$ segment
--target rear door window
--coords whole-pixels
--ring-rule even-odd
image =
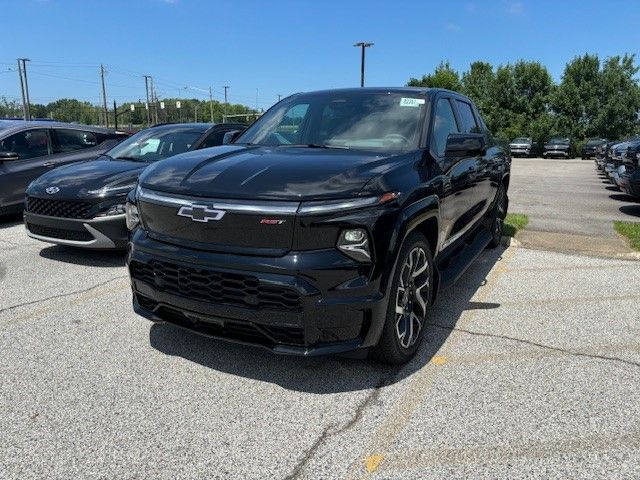
[[[453,133],[460,133],[460,131],[449,99],[445,98],[442,98],[437,101],[433,123],[432,135],[431,136],[431,147],[438,157],[443,157],[445,152],[448,136]]]
[[[65,153],[92,147],[97,146],[97,139],[94,133],[87,131],[71,129],[55,129],[55,134],[56,140],[54,144],[54,153]]]
[[[456,103],[458,108],[458,112],[460,116],[462,133],[482,133],[475,118],[472,108],[470,104],[464,101],[456,100]]]
[[[18,154],[20,159],[26,159],[49,155],[50,152],[49,137],[47,129],[34,129],[20,132],[10,136],[0,141],[0,151],[7,152],[13,152]]]

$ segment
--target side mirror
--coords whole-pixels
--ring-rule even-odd
[[[233,130],[226,132],[223,137],[223,141],[222,144],[224,145],[232,143],[239,137],[242,132],[242,130]]]
[[[19,157],[18,153],[14,152],[0,152],[0,162],[17,160],[20,158]]]
[[[481,155],[486,153],[486,142],[483,134],[450,134],[447,139],[445,154],[446,157],[460,157]]]

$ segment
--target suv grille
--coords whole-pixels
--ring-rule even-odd
[[[49,227],[46,226],[28,223],[27,227],[31,233],[42,236],[52,238],[74,241],[90,241],[94,239],[92,235],[87,230],[71,230]]]
[[[300,307],[300,299],[298,293],[291,288],[259,284],[259,280],[254,276],[215,271],[179,265],[154,260],[148,263],[131,262],[130,267],[132,277],[150,284],[159,290],[177,294],[197,300],[220,304],[225,304],[253,308],[272,308],[280,310],[293,310]]]
[[[90,218],[89,213],[94,204],[86,202],[45,199],[28,196],[26,203],[26,211],[33,214],[57,217],[77,219],[85,219]]]

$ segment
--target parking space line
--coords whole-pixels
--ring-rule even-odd
[[[447,340],[440,356],[434,356],[429,363],[413,375],[406,388],[399,398],[392,406],[390,411],[373,435],[365,455],[359,457],[351,466],[347,474],[347,478],[368,478],[375,470],[371,472],[366,468],[366,459],[375,458],[380,458],[376,469],[385,463],[385,459],[390,448],[409,422],[414,412],[419,406],[430,388],[437,373],[438,367],[444,364],[437,365],[434,359],[439,358],[446,358],[445,353],[452,350],[461,337],[454,330]],[[483,302],[493,291],[499,278],[505,271],[504,267],[515,255],[515,249],[507,249],[502,256],[502,265],[491,270],[481,291],[472,300],[476,302]],[[464,310],[456,324],[463,327],[477,316],[477,310]]]

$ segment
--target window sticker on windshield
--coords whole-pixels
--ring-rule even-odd
[[[402,97],[400,101],[400,106],[407,107],[419,107],[419,106],[424,104],[426,100],[422,99],[412,98],[408,98]]]

